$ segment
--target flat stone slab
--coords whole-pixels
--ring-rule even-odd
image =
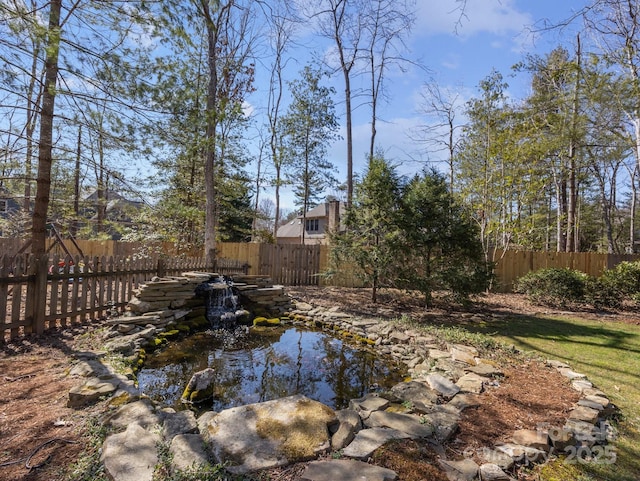
[[[468,349],[464,349],[459,346],[453,346],[450,348],[451,358],[455,361],[459,361],[467,364],[471,366],[476,366],[476,361],[475,356],[477,356],[477,351],[474,353]]]
[[[609,399],[602,396],[588,395],[583,398],[584,401],[591,403],[598,404],[603,407],[601,409],[605,410],[609,408],[611,404]]]
[[[69,371],[69,375],[75,377],[100,377],[106,375],[111,374],[111,370],[97,357],[83,359],[79,360]]]
[[[177,435],[186,434],[193,434],[197,433],[198,427],[195,415],[190,409],[178,412],[166,414],[163,424],[163,434],[165,438],[170,441]]]
[[[485,383],[489,383],[490,379],[479,375],[475,373],[468,373],[458,379],[458,380],[455,384],[460,388],[461,392],[466,393],[471,393],[478,394],[482,393]]]
[[[384,410],[390,405],[390,401],[382,397],[378,396],[374,394],[369,394],[364,397],[357,399],[351,399],[350,404],[351,409],[358,411],[371,411]]]
[[[561,374],[566,377],[570,380],[582,380],[586,379],[586,375],[581,373],[576,372],[569,368],[559,368],[558,371]]]
[[[370,427],[388,427],[405,433],[414,438],[427,438],[432,436],[434,432],[433,426],[428,422],[421,421],[420,417],[414,415],[382,411],[377,411],[372,413],[366,421],[365,419],[365,424]]]
[[[333,434],[331,438],[331,446],[334,451],[342,449],[352,442],[356,434],[362,427],[362,421],[360,416],[357,411],[349,409],[344,409],[335,412],[339,423],[337,430]]]
[[[286,465],[298,461],[310,459],[330,448],[328,424],[337,422],[335,412],[326,405],[301,395],[296,395],[281,399],[231,408],[210,417],[204,425],[202,434],[217,462],[229,463],[228,470],[235,474],[242,474],[252,471]]]
[[[572,388],[581,393],[583,393],[587,390],[593,388],[593,384],[589,381],[585,379],[577,379],[572,382]]]
[[[516,444],[541,450],[548,451],[549,449],[549,442],[548,435],[542,431],[522,429],[514,432],[512,436],[512,441]]]
[[[353,460],[329,460],[327,461],[314,461],[307,466],[300,479],[302,481],[360,481],[364,480],[369,481],[394,481],[398,479],[397,473],[389,469],[378,467],[364,462]]]
[[[443,443],[452,437],[458,429],[458,422],[460,418],[459,411],[454,407],[446,405],[438,405],[424,416],[434,428],[434,434],[437,441]]]
[[[125,428],[132,424],[137,424],[145,428],[150,428],[162,424],[163,420],[163,413],[157,412],[152,402],[146,398],[132,403],[126,404],[108,418],[105,422],[106,425],[116,428]]]
[[[495,449],[504,453],[511,457],[514,461],[519,462],[528,461],[526,462],[537,463],[545,461],[548,457],[547,452],[535,448],[519,445],[515,443],[503,443],[495,446]]]
[[[466,459],[459,461],[439,460],[440,465],[447,475],[450,481],[472,481],[476,479],[479,471],[479,467],[475,462],[470,459]]]
[[[447,404],[461,411],[468,408],[472,407],[476,407],[480,405],[480,401],[478,395],[469,393],[462,394],[458,394]]]
[[[395,439],[407,439],[411,436],[403,432],[394,429],[381,427],[373,427],[375,428],[365,429],[360,431],[356,434],[355,438],[343,451],[343,456],[359,459],[368,459],[374,451],[388,442]]]
[[[443,376],[439,374],[430,374],[425,379],[429,386],[433,389],[438,392],[444,397],[448,399],[453,398],[459,391],[460,393],[460,388],[448,379]]]
[[[470,366],[466,368],[465,367],[465,371],[471,372],[477,374],[481,376],[487,376],[492,377],[499,376],[503,376],[503,372],[498,368],[490,364],[481,361],[480,363],[475,366]]]
[[[428,353],[430,358],[435,359],[451,358],[451,355],[449,352],[437,349],[429,349]]]
[[[513,458],[508,454],[502,451],[485,447],[480,449],[478,453],[479,458],[483,460],[487,464],[494,464],[503,470],[509,470],[513,467],[515,463]]]
[[[404,401],[409,401],[415,403],[420,403],[424,405],[428,405],[437,402],[438,394],[426,384],[418,381],[411,381],[407,382],[403,382],[396,385],[391,388],[391,392],[396,396]]]
[[[154,473],[155,467],[159,460],[157,447],[161,440],[160,435],[148,431],[137,424],[130,424],[124,432],[108,436],[103,443],[102,452],[100,459],[104,465],[105,471],[109,478],[118,481],[151,481]]]
[[[208,465],[208,459],[202,438],[199,434],[179,434],[172,439],[169,450],[173,457],[173,466],[178,469],[184,470]]]
[[[600,412],[599,410],[590,407],[579,405],[569,413],[568,419],[573,420],[584,421],[593,424],[596,422],[599,416]]]
[[[76,408],[95,403],[102,397],[108,397],[112,395],[117,391],[120,381],[116,378],[112,378],[105,380],[96,377],[92,377],[82,384],[71,388],[68,394],[68,407]]]
[[[480,466],[479,473],[480,471],[480,477],[482,481],[509,481],[511,478],[499,466],[495,464],[488,463]]]

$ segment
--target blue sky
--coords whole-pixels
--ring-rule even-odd
[[[460,18],[459,4],[454,0],[417,0],[417,21],[408,43],[411,50],[408,55],[424,64],[430,72],[414,68],[405,73],[389,73],[387,83],[389,101],[381,106],[377,143],[403,174],[419,171],[423,166],[438,160],[438,154],[425,154],[422,146],[411,140],[410,134],[419,124],[424,124],[427,120],[419,111],[420,93],[425,82],[433,78],[441,88],[457,93],[461,103],[478,94],[477,85],[494,70],[501,72],[509,86],[509,95],[518,99],[527,96],[529,79],[523,74],[513,77],[511,67],[523,59],[526,53],[546,54],[561,43],[570,49],[580,24],[559,30],[539,32],[544,22],[555,24],[569,17],[589,2],[574,0],[468,0],[464,17]],[[363,172],[369,139],[369,110],[365,107],[356,112],[354,127],[354,172]],[[346,141],[336,141],[330,150],[331,161],[339,168],[338,175],[341,181],[345,180]],[[344,86],[339,75],[330,81],[337,91],[336,101],[340,101]],[[292,197],[286,192],[283,198],[284,208],[293,208]],[[344,119],[343,106],[337,105],[337,113]]]

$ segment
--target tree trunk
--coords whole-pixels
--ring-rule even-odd
[[[576,60],[577,58],[577,71],[572,106],[571,126],[569,144],[569,174],[567,219],[566,228],[566,252],[577,252],[577,244],[575,234],[575,229],[577,224],[576,215],[576,210],[578,197],[576,175],[576,164],[577,124],[579,112],[579,92],[581,73],[581,48],[580,37],[578,33],[577,38]]]
[[[27,94],[27,121],[25,130],[26,138],[25,161],[25,180],[23,209],[25,213],[31,212],[31,186],[33,171],[33,135],[35,131],[37,111],[37,106],[40,100],[42,92],[41,87],[38,87],[38,94],[34,96],[36,88],[36,83],[40,84],[37,80],[40,46],[38,43],[34,42],[34,48],[30,79]]]
[[[209,80],[207,91],[207,103],[206,112],[207,120],[205,162],[205,193],[206,197],[205,216],[204,253],[208,263],[212,265],[215,259],[216,241],[216,232],[218,217],[218,195],[217,191],[216,166],[217,160],[216,156],[217,106],[217,88],[218,82],[216,45],[217,47],[217,36],[216,27],[211,21],[207,21],[208,57]],[[203,1],[204,8],[208,11],[209,5]]]
[[[78,234],[79,228],[79,215],[80,185],[80,171],[81,151],[82,129],[81,125],[78,130],[77,146],[75,167],[74,170],[74,201],[73,205],[74,217],[73,224],[71,232],[74,237]]]
[[[102,128],[101,124],[101,130],[98,135],[98,155],[99,159],[97,181],[97,191],[96,208],[97,212],[96,229],[96,233],[103,233],[105,230],[105,224],[108,199],[108,193],[107,182],[104,165],[104,142]]]
[[[35,255],[41,255],[45,253],[45,247],[46,229],[51,183],[52,155],[53,143],[53,123],[55,107],[56,84],[58,71],[58,60],[60,40],[60,16],[62,5],[62,0],[51,0],[46,50],[45,71],[45,77],[40,118],[40,135],[38,153],[38,161],[37,184],[34,210],[33,215],[31,252]]]
[[[638,172],[638,168],[637,165],[630,177],[631,179],[630,183],[632,191],[630,210],[629,242],[628,254],[635,254],[635,218],[637,207],[637,195],[638,195],[636,183],[636,179]]]
[[[345,68],[343,63],[343,71],[345,82],[345,96],[346,118],[347,155],[347,206],[350,207],[352,202],[353,192],[353,148],[352,125],[352,112],[351,97],[350,74],[349,69]]]

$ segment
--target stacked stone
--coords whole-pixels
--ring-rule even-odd
[[[158,339],[174,335],[180,331],[190,329],[181,327],[183,323],[189,325],[206,325],[204,304],[202,299],[195,296],[195,286],[219,275],[214,273],[194,272],[186,272],[178,277],[155,277],[135,290],[134,295],[127,305],[127,311],[125,315],[106,321],[112,328],[107,334],[109,341],[106,346],[108,350],[121,353],[126,356],[133,356],[141,349],[159,343]]]
[[[206,273],[188,272],[179,277],[165,277],[163,278],[155,277],[145,284],[142,285],[133,292],[134,296],[129,302],[126,309],[135,314],[139,314],[168,309],[177,309],[194,306],[195,298],[194,292],[197,285],[208,280],[213,277],[219,275],[214,273]]]
[[[128,334],[141,326],[153,326],[157,328],[165,328],[183,320],[192,313],[190,309],[167,309],[165,310],[148,312],[135,316],[134,315],[121,317],[111,321],[107,321],[107,325],[112,325],[116,326],[118,332],[122,334]]]
[[[204,299],[195,296],[195,288],[202,283],[220,277],[218,273],[196,272],[185,272],[180,276],[159,278],[155,277],[134,291],[134,295],[127,305],[125,315],[107,322],[115,328],[111,331],[110,336],[137,334],[153,327],[159,331],[175,328],[178,323],[199,324],[206,323]],[[282,286],[274,286],[269,276],[257,276],[241,275],[235,277],[233,286],[238,292],[239,304],[258,315],[273,315],[278,316],[292,308],[291,300]]]
[[[234,275],[233,280],[234,286],[243,285],[250,285],[255,287],[253,288],[269,288],[274,286],[272,280],[269,276],[263,275]]]
[[[238,290],[240,304],[251,310],[256,307],[266,311],[271,314],[276,315],[280,315],[291,310],[292,306],[290,297],[286,294],[283,286],[278,286],[258,288],[254,285],[238,285],[234,283],[234,287]]]
[[[239,303],[251,311],[257,311],[259,315],[267,314],[274,315],[281,315],[289,311],[294,307],[289,296],[286,294],[283,286],[274,286],[272,280],[269,276],[257,275],[237,275],[233,277],[233,287],[238,291]]]

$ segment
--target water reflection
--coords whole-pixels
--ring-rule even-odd
[[[215,397],[205,408],[217,411],[239,405],[265,401],[294,394],[303,394],[337,409],[346,407],[350,399],[363,396],[375,385],[390,387],[402,379],[402,374],[397,366],[383,361],[367,350],[359,349],[321,332],[302,330],[295,328],[252,329],[249,335],[241,336],[226,336],[216,332],[198,333],[168,347],[161,352],[148,358],[145,367],[138,374],[139,385],[142,392],[156,401],[179,408],[182,391],[194,372],[210,367],[217,373]]]

